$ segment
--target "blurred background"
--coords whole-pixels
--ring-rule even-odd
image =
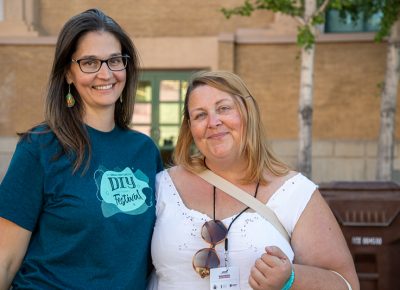
[[[244,0],[170,0],[166,1],[148,0],[80,0],[59,1],[49,0],[0,0],[0,182],[4,175],[17,142],[16,133],[26,130],[43,120],[43,102],[52,62],[57,35],[64,23],[73,15],[93,7],[100,8],[117,21],[130,35],[139,52],[142,71],[132,123],[132,127],[149,135],[158,145],[167,166],[175,144],[182,115],[183,99],[188,79],[193,72],[200,70],[228,70],[237,74],[245,81],[260,105],[269,141],[275,153],[294,167],[298,167],[299,133],[299,99],[301,68],[301,48],[297,43],[299,22],[295,18],[268,10],[255,10],[250,17],[233,16],[227,20],[220,8],[233,8],[243,4]],[[400,180],[400,138],[399,117],[394,120],[394,138],[391,177],[384,183],[376,183],[377,159],[381,112],[381,94],[387,66],[388,38],[375,42],[376,32],[380,29],[382,13],[378,11],[356,18],[339,16],[339,12],[328,7],[323,13],[325,22],[316,25],[314,69],[311,161],[312,171],[309,176],[320,185],[321,192],[325,195],[341,225],[356,262],[363,289],[400,289],[399,272],[400,234],[400,190],[396,182]],[[394,103],[394,109],[398,111],[399,103]]]
[[[300,48],[296,43],[297,28],[298,24],[293,18],[265,10],[257,10],[249,17],[233,16],[228,21],[220,11],[222,7],[234,7],[244,2],[240,0],[171,0],[167,1],[145,0],[118,0],[113,1],[85,0],[56,1],[48,0],[0,0],[0,180],[3,176],[16,143],[16,132],[26,130],[43,119],[43,98],[52,61],[57,34],[66,20],[73,15],[92,7],[99,7],[120,23],[132,38],[139,51],[143,71],[133,121],[133,127],[152,136],[167,159],[176,141],[180,122],[183,97],[188,78],[192,72],[203,69],[233,71],[243,78],[259,103],[267,130],[267,135],[275,152],[296,168],[297,162],[298,138],[298,116],[300,73]],[[312,144],[312,178],[317,182],[340,180],[354,181],[375,179],[378,134],[380,123],[380,103],[381,85],[385,76],[387,42],[374,42],[379,14],[367,19],[343,22],[337,13],[327,10],[325,24],[320,26],[320,33],[316,41],[314,80]],[[399,126],[395,127],[394,180],[400,180]]]

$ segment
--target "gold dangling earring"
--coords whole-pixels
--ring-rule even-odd
[[[121,104],[122,102],[123,104],[122,94],[119,98]]]
[[[75,100],[73,96],[70,91],[70,86],[72,85],[68,84],[68,93],[65,98],[66,100],[67,106],[70,108],[74,106],[75,104]]]

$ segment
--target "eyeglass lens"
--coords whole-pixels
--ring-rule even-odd
[[[204,240],[214,246],[224,240],[227,234],[227,230],[225,226],[221,221],[217,220],[210,220],[203,225],[202,229],[201,234]]]
[[[219,258],[214,248],[205,248],[200,250],[194,255],[193,262],[193,266],[196,272],[203,278],[209,275],[210,274],[210,270],[211,268],[215,268],[219,266],[220,262]]]
[[[90,58],[86,59],[81,59],[76,61],[79,65],[82,71],[82,72],[93,73],[99,71],[103,62],[105,62],[110,70],[113,71],[119,71],[125,69],[125,68],[127,64],[127,56],[116,56],[110,58],[106,60],[102,60]]]
[[[205,223],[202,227],[201,234],[204,240],[213,246],[210,248],[205,248],[200,250],[194,255],[193,260],[193,267],[196,272],[203,278],[209,275],[210,269],[218,267],[220,263],[218,256],[214,248],[217,244],[225,240],[228,230],[222,222],[218,220],[212,220]]]

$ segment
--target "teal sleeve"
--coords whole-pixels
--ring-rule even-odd
[[[3,180],[0,186],[0,216],[15,223],[20,226],[30,231],[34,229],[42,207],[43,191],[43,170],[38,156],[36,156],[24,146],[24,140],[18,144],[10,163],[9,167]]]

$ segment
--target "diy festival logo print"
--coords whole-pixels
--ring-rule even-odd
[[[97,197],[101,202],[101,207],[104,217],[109,217],[119,212],[132,215],[138,215],[146,212],[149,207],[153,205],[152,194],[152,190],[149,185],[149,178],[140,170],[133,171],[127,167],[121,171],[113,171],[100,168],[94,173],[94,176],[97,188]]]

